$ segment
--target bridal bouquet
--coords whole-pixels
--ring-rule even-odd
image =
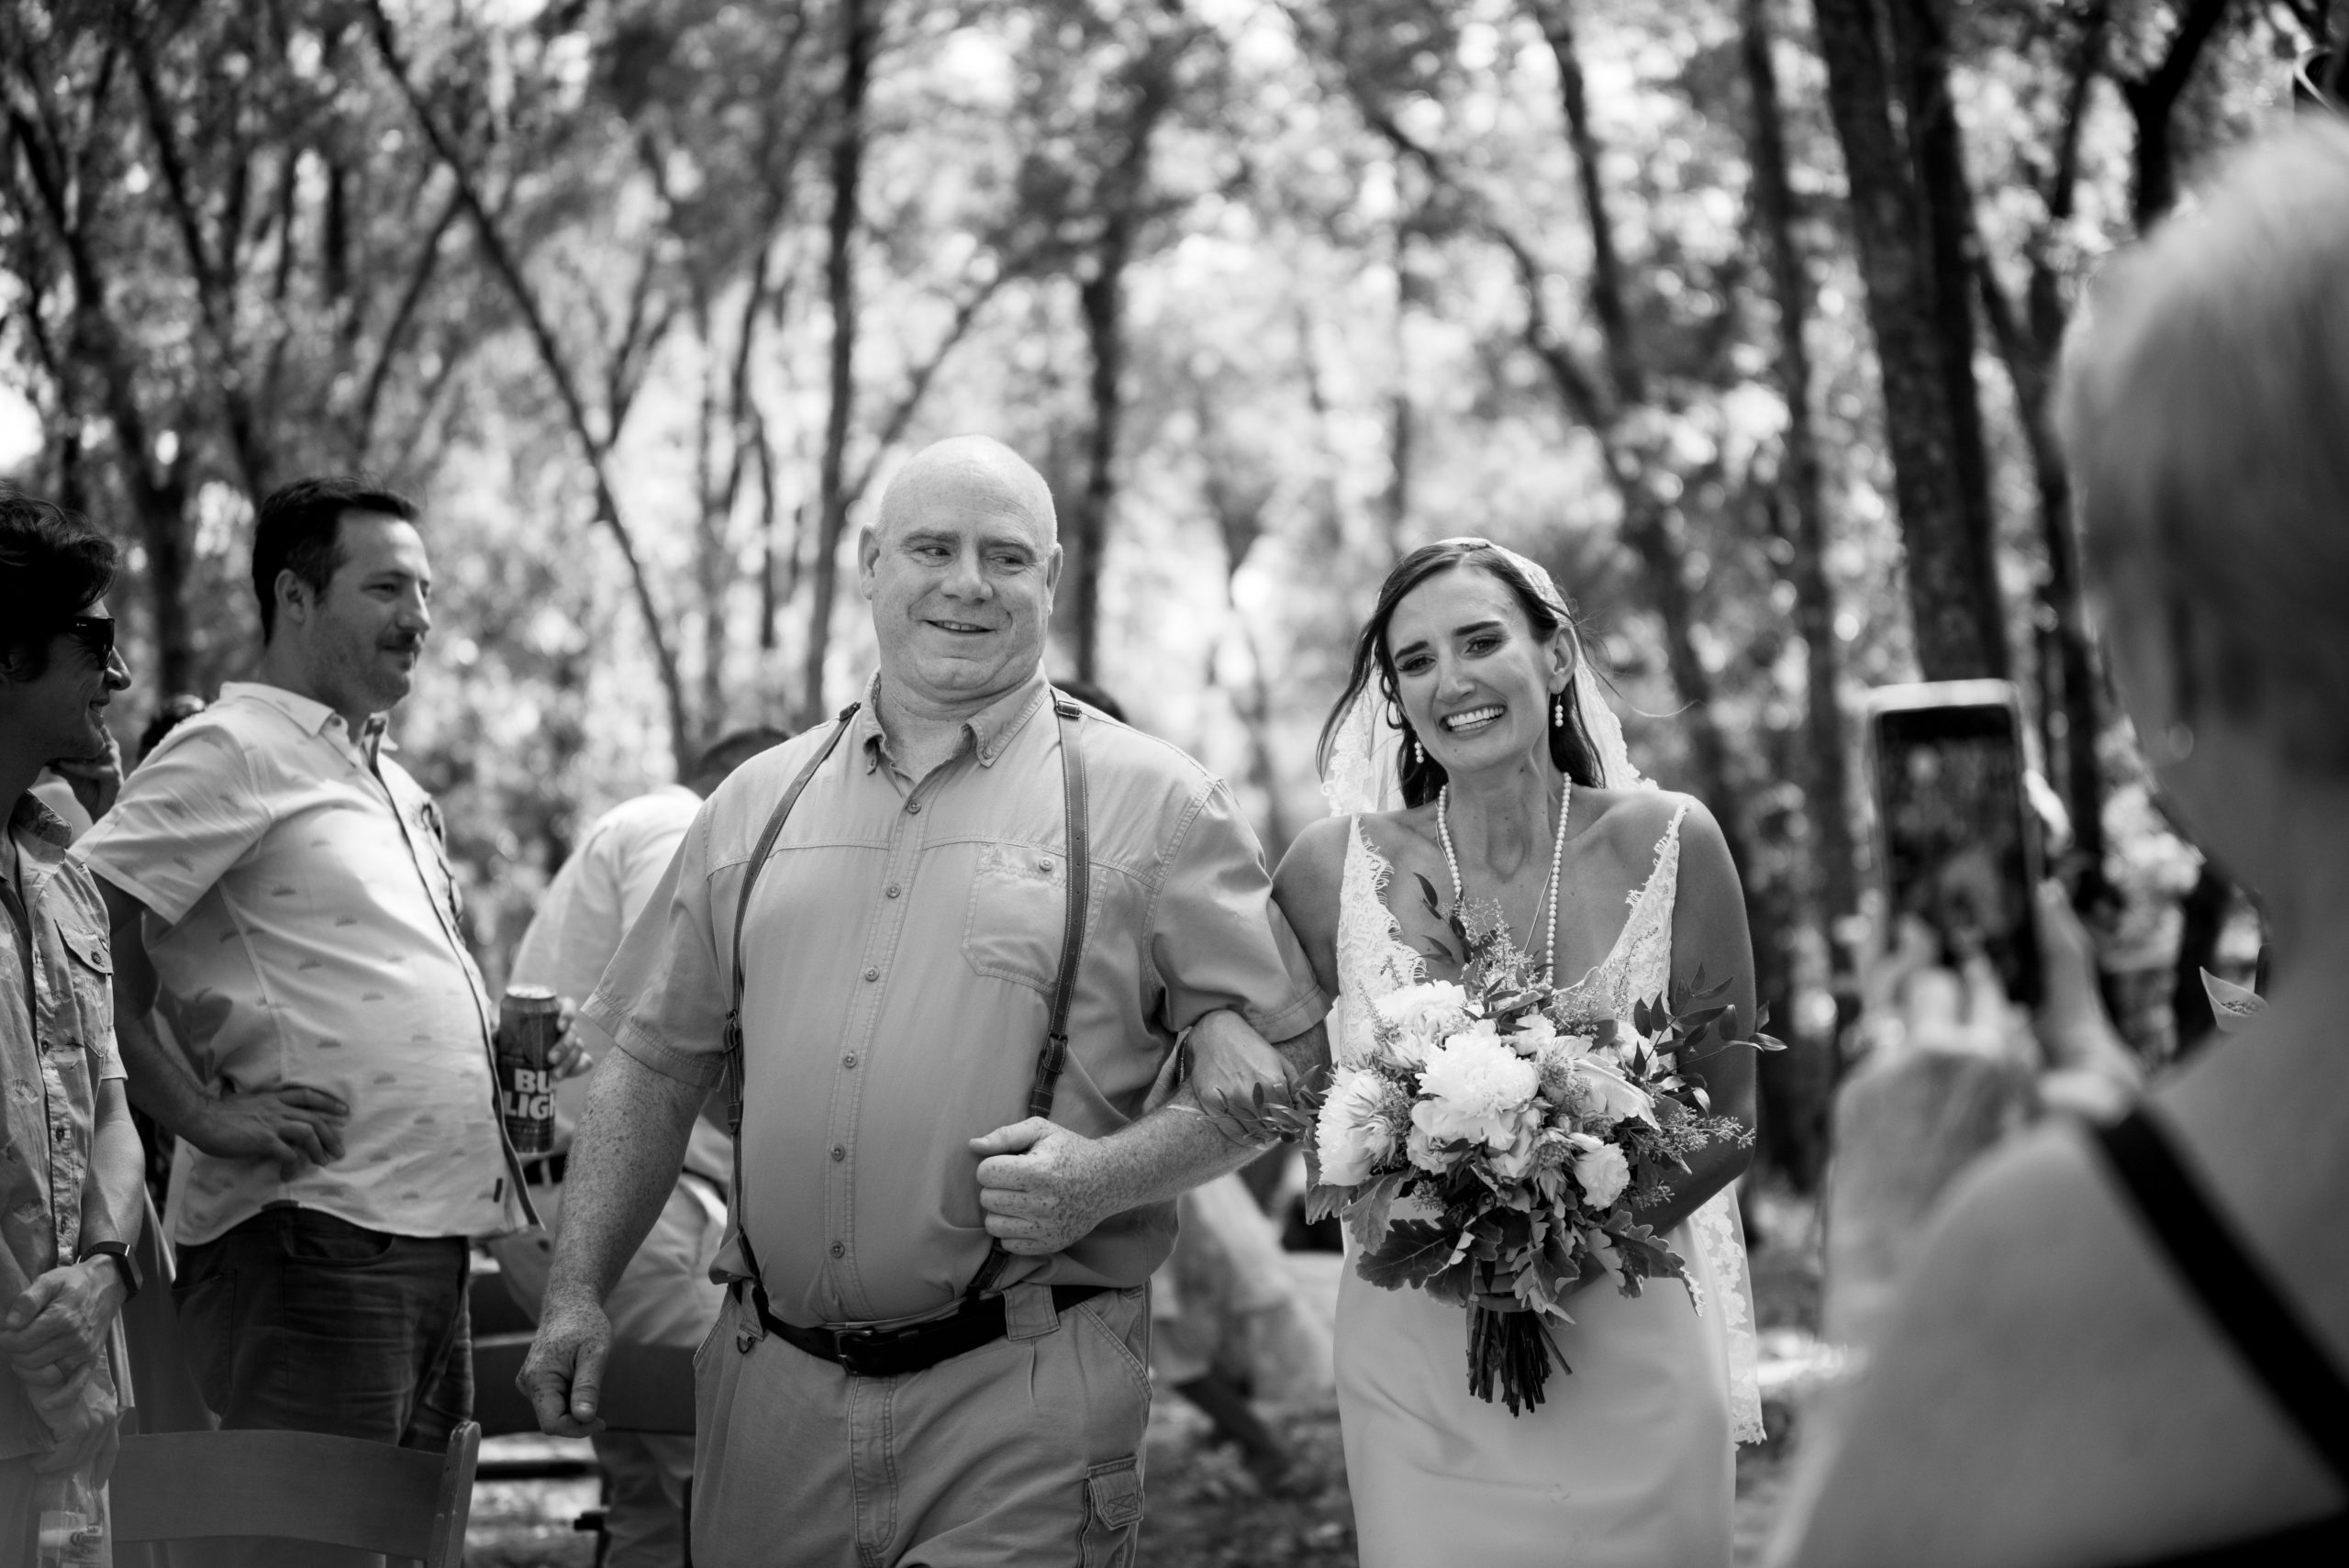
[[[1358,1242],[1360,1277],[1383,1288],[1415,1287],[1465,1308],[1470,1390],[1489,1402],[1497,1390],[1513,1415],[1540,1405],[1555,1347],[1547,1325],[1571,1322],[1564,1298],[1612,1264],[1623,1294],[1636,1297],[1648,1279],[1680,1279],[1702,1309],[1686,1263],[1633,1210],[1670,1197],[1664,1177],[1709,1140],[1751,1137],[1733,1118],[1713,1116],[1703,1086],[1680,1073],[1708,1038],[1774,1049],[1767,1037],[1736,1042],[1734,1010],[1718,1002],[1728,985],[1675,987],[1672,996],[1635,1005],[1630,1018],[1575,1027],[1493,914],[1445,912],[1424,877],[1421,895],[1467,953],[1461,982],[1426,982],[1396,991],[1376,1003],[1371,1059],[1338,1068],[1325,1089],[1278,1106],[1286,1131],[1308,1132],[1309,1219],[1338,1213]]]

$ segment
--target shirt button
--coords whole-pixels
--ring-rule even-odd
[[[854,1052],[844,1054],[842,1061],[842,1064],[845,1069],[853,1070],[857,1064],[857,1057]]]
[[[830,1255],[835,1258],[840,1258],[845,1255],[846,1248],[844,1243],[836,1240],[829,1247]]]
[[[877,981],[880,976],[880,970],[876,967],[868,967],[863,973],[863,978],[868,982]]]
[[[885,896],[894,899],[900,895],[901,889],[900,884],[893,884],[887,886],[885,890]]]
[[[907,806],[906,810],[908,815],[918,815],[922,808],[921,803],[918,801],[910,801]]]
[[[830,1157],[835,1162],[843,1162],[846,1156],[846,1151],[844,1146],[835,1145],[830,1151]]]
[[[1054,863],[1052,860],[1048,858],[1039,861],[1039,870],[1047,874],[1052,872]]]

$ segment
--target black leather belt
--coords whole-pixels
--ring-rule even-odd
[[[831,1362],[853,1376],[887,1377],[917,1372],[1003,1339],[1008,1331],[1003,1296],[967,1297],[952,1315],[893,1329],[803,1329],[780,1320],[768,1309],[763,1291],[746,1290],[739,1282],[735,1289],[750,1302],[767,1333],[807,1353]],[[1054,1286],[1051,1288],[1055,1312],[1063,1312],[1104,1291],[1101,1286]]]

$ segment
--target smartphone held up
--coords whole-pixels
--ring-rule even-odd
[[[1913,684],[1878,688],[1867,697],[1865,739],[1876,825],[1876,862],[1888,920],[1916,919],[1934,936],[1942,963],[1960,969],[1977,956],[1987,960],[2012,1000],[2035,1006],[2043,991],[2035,905],[2043,860],[2038,827],[2029,798],[2021,708],[2012,684],[2000,679]]]

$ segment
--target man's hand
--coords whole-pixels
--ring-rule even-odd
[[[976,1171],[986,1229],[1011,1254],[1041,1256],[1060,1252],[1093,1230],[1102,1219],[1126,1207],[1104,1190],[1108,1174],[1098,1142],[1041,1118],[1030,1118],[971,1140],[972,1151],[983,1157]]]
[[[593,1070],[594,1060],[580,1039],[576,1028],[578,1013],[577,1006],[572,997],[562,996],[558,998],[557,1040],[549,1051],[548,1067],[559,1079],[577,1076]],[[494,1049],[501,1054],[507,1049],[502,1018],[494,1040]]]
[[[351,1116],[349,1106],[339,1097],[309,1086],[291,1084],[271,1089],[223,1095],[205,1104],[187,1137],[201,1151],[219,1158],[276,1161],[289,1179],[303,1162],[325,1166],[343,1157],[342,1128]]]
[[[104,1352],[111,1324],[128,1291],[116,1262],[103,1257],[48,1270],[33,1281],[0,1319],[0,1351],[19,1376],[51,1367],[69,1378],[85,1373]]]
[[[26,1381],[25,1391],[49,1430],[55,1447],[35,1461],[37,1473],[54,1474],[74,1472],[95,1461],[96,1477],[102,1484],[110,1473],[119,1446],[119,1407],[115,1394],[101,1380],[86,1373],[57,1384],[39,1376]]]
[[[518,1389],[533,1404],[542,1432],[550,1436],[582,1437],[604,1429],[597,1413],[602,1373],[611,1343],[610,1323],[599,1304],[550,1294],[542,1305],[540,1329],[516,1381]]]
[[[1189,1031],[1184,1043],[1188,1055],[1188,1084],[1197,1103],[1225,1136],[1257,1144],[1273,1140],[1254,1126],[1254,1093],[1261,1084],[1268,1096],[1285,1094],[1294,1086],[1294,1076],[1283,1055],[1234,1012],[1220,1009],[1204,1016]]]
[[[106,751],[96,757],[54,760],[49,766],[69,783],[77,802],[94,821],[103,817],[116,802],[123,782],[123,759],[118,742],[110,731],[106,736]]]

